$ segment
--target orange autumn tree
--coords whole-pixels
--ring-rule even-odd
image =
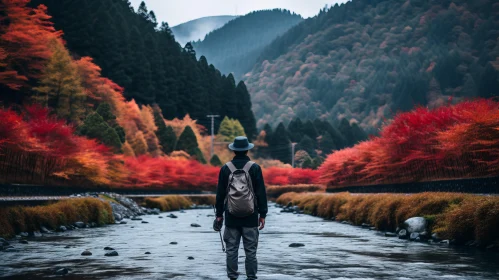
[[[19,89],[26,84],[27,79],[38,78],[45,66],[45,62],[52,56],[52,51],[48,42],[55,39],[60,40],[61,32],[55,30],[47,12],[46,6],[42,5],[35,8],[26,7],[30,0],[4,0],[0,2],[0,10],[3,11],[0,16],[1,25],[0,26],[0,83],[12,89]]]

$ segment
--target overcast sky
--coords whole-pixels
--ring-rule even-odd
[[[147,8],[154,11],[159,22],[166,21],[172,27],[179,24],[195,19],[208,16],[227,15],[243,15],[256,10],[279,8],[288,9],[301,15],[305,18],[314,16],[326,5],[333,5],[336,3],[344,3],[348,0],[192,0],[188,1],[180,0],[145,0]],[[129,0],[136,10],[142,0]]]

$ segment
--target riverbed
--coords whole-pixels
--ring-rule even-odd
[[[59,278],[54,273],[57,268],[66,268],[70,271],[63,279],[211,279],[216,280],[225,279],[225,254],[223,253],[219,235],[212,230],[213,212],[210,208],[171,212],[179,218],[168,218],[168,214],[141,216],[147,222],[126,220],[127,224],[106,226],[98,228],[83,229],[62,233],[47,234],[40,238],[30,239],[28,244],[19,244],[12,242],[15,248],[13,252],[0,252],[0,279],[30,279]],[[382,233],[306,215],[280,213],[280,209],[271,204],[266,227],[261,233],[258,253],[259,265],[259,280],[343,279],[499,279],[499,253],[474,248],[411,242],[391,237],[385,237]],[[112,247],[120,255],[113,257],[106,257],[104,247]],[[244,279],[244,251],[240,249],[240,270],[243,274],[239,279]],[[292,248],[288,246],[292,243],[303,243],[304,247]],[[92,252],[92,256],[80,256],[85,249]],[[201,227],[192,227],[191,223],[197,223]]]

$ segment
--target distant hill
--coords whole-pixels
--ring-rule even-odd
[[[224,74],[233,73],[236,78],[240,78],[244,74],[251,70],[264,47],[266,46],[279,36],[303,20],[301,16],[287,10],[276,9],[270,10],[255,11],[232,20],[219,29],[211,32],[202,40],[194,43],[194,48],[199,58],[202,54]]]
[[[257,64],[245,80],[252,97],[253,109],[261,127],[265,123],[277,124],[282,121],[286,123],[298,117],[303,120],[319,118],[337,123],[343,118],[355,122],[371,132],[398,111],[406,111],[418,105],[433,107],[466,98],[495,96],[499,93],[499,47],[497,39],[499,32],[499,2],[490,0],[469,1],[461,0],[434,1],[430,0],[355,0],[320,12],[318,16],[305,20],[269,45],[262,53]]]
[[[172,31],[177,41],[183,46],[188,42],[192,41],[196,41],[204,38],[206,34],[221,27],[231,20],[238,16],[223,15],[225,16],[217,16],[205,17],[189,21],[175,26],[171,28]]]

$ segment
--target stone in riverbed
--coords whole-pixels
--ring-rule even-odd
[[[66,268],[60,268],[56,270],[55,273],[57,275],[65,275],[69,273],[69,270]]]
[[[366,223],[362,223],[361,226],[363,228],[369,228],[372,226],[370,224]]]
[[[140,223],[147,224],[150,222],[144,221],[143,221]]]
[[[8,246],[11,244],[9,242],[2,238],[0,238],[0,245],[3,246]]]
[[[58,231],[63,232],[67,231],[67,228],[64,226],[60,226],[58,229]]]
[[[75,222],[74,225],[75,227],[80,228],[85,228],[86,226],[84,222],[78,221],[79,222]]]
[[[152,253],[148,252],[145,252],[146,255],[150,255]]]
[[[170,214],[166,217],[173,218],[179,218],[177,216],[173,214]]]
[[[80,254],[83,256],[91,256],[92,254],[90,251],[86,250]]]
[[[142,219],[142,218],[134,216],[134,217],[131,218],[132,221],[141,221]]]
[[[42,236],[42,235],[39,231],[35,231],[31,233],[31,236],[37,238],[43,237]]]
[[[45,227],[43,226],[40,227],[40,232],[45,234],[50,233],[52,232]]]
[[[192,222],[191,227],[201,227],[199,224],[193,223]]]
[[[111,247],[105,247],[104,250],[110,251],[114,251],[115,249]]]
[[[116,251],[112,251],[112,252],[107,253],[104,255],[108,257],[119,256],[118,252]]]
[[[416,232],[414,232],[410,234],[409,239],[409,240],[414,241],[419,238],[420,240],[420,234]]]
[[[158,216],[158,218],[162,219],[164,217],[162,216]]]
[[[20,240],[19,243],[22,244],[28,244],[28,241],[26,240]]]
[[[404,229],[403,229],[399,231],[398,234],[398,238],[401,239],[406,239],[408,238],[408,234],[406,230]]]
[[[188,260],[194,260],[194,257],[190,256],[189,258],[188,256]]]
[[[385,237],[397,237],[397,233],[389,232],[385,232]]]
[[[414,218],[407,219],[404,223],[404,229],[406,229],[409,234],[414,233],[421,233],[425,231],[426,231],[427,226],[427,222],[425,218],[421,217],[412,217]]]
[[[175,242],[170,242],[171,245],[177,245],[179,243]]]
[[[292,243],[288,246],[294,248],[300,247],[304,247],[305,245],[302,243]]]
[[[127,222],[125,221],[120,221],[120,224],[127,224]]]
[[[24,238],[29,236],[30,235],[26,232],[22,232],[19,234],[21,237],[25,237]]]
[[[431,236],[431,237],[434,242],[438,242],[441,241],[441,240],[438,234],[437,233],[433,233]]]
[[[151,214],[155,215],[159,215],[161,213],[160,209],[156,208],[154,208],[150,210]]]
[[[68,249],[72,247],[68,245],[63,248]]]

